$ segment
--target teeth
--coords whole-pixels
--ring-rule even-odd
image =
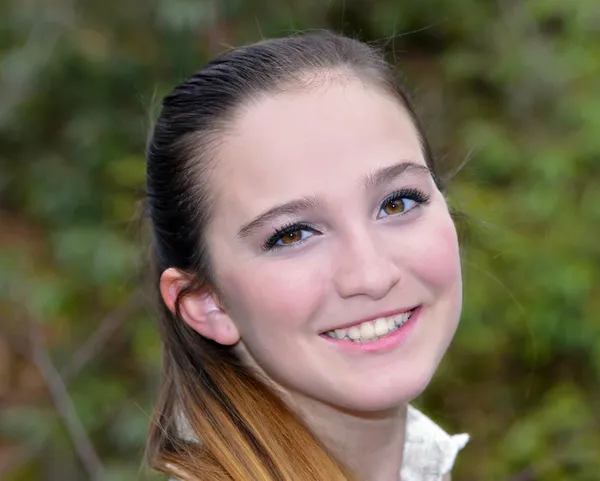
[[[387,318],[380,318],[373,321],[368,321],[356,326],[353,326],[347,329],[338,329],[324,333],[329,337],[341,340],[349,340],[355,342],[367,342],[375,340],[396,330],[404,324],[410,317],[413,311],[409,311],[398,315]]]
[[[376,336],[382,336],[389,332],[388,327],[388,321],[385,319],[380,318],[376,320],[375,325],[374,331]]]
[[[345,329],[336,329],[334,332],[336,337],[339,339],[344,339],[347,335],[347,330]]]
[[[353,326],[348,329],[348,337],[353,340],[359,340],[361,336],[361,332],[359,328],[355,326]]]
[[[404,324],[408,319],[410,316],[411,312],[406,312],[396,316],[393,318],[396,326],[400,326]]]
[[[372,322],[366,322],[361,324],[360,329],[360,335],[361,339],[372,340],[375,336],[375,330],[374,326]]]

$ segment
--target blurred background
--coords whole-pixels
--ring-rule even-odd
[[[471,433],[472,441],[458,459],[454,480],[600,480],[600,2],[596,0],[126,0],[0,0],[0,479],[8,481],[100,479],[118,481],[162,479],[142,466],[143,444],[159,376],[161,355],[149,296],[144,288],[147,242],[141,218],[144,181],[144,146],[163,95],[215,54],[231,46],[308,29],[326,27],[378,43],[404,74],[450,184],[449,201],[467,219],[460,224],[464,235],[465,307],[459,332],[432,385],[416,403],[449,431]]]

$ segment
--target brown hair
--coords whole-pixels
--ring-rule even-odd
[[[407,94],[380,53],[364,43],[325,31],[285,38],[269,40],[232,50],[218,57],[177,87],[165,99],[147,151],[147,195],[153,242],[156,287],[162,272],[172,266],[190,274],[190,284],[180,296],[207,286],[216,289],[212,282],[210,253],[205,245],[203,232],[211,216],[211,194],[208,183],[209,169],[221,136],[241,105],[253,99],[289,88],[307,88],[307,81],[319,82],[345,75],[370,83],[392,95],[407,109],[421,135],[422,146],[428,166],[434,172],[433,159]],[[331,455],[324,446],[271,388],[237,358],[231,347],[220,345],[200,335],[168,309],[159,295],[159,324],[163,345],[164,369],[160,392],[149,434],[147,453],[151,466],[181,479],[198,480],[272,481],[279,480],[315,480],[328,481],[353,479],[350,471]]]

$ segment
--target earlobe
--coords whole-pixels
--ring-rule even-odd
[[[240,338],[239,332],[232,320],[222,308],[215,293],[210,288],[201,288],[197,291],[189,293],[179,300],[179,313],[181,320],[201,335],[224,345],[232,345],[238,342]],[[160,280],[160,291],[164,302],[172,313],[176,312],[176,303],[180,292],[191,282],[189,275],[173,268],[164,271]]]

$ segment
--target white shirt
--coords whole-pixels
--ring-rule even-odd
[[[429,418],[415,408],[409,405],[407,414],[405,443],[402,468],[399,474],[399,481],[442,481],[444,475],[450,473],[458,453],[467,443],[469,439],[469,434],[449,435],[440,427]],[[189,440],[193,440],[193,436],[190,432],[190,428],[184,420],[180,419],[184,425],[180,425],[180,431],[183,438]],[[179,481],[172,477],[170,481]]]
[[[451,472],[457,454],[467,443],[469,439],[469,434],[449,435],[440,427],[429,418],[409,404],[407,416],[405,444],[403,458],[403,464],[400,475],[400,481],[442,481],[443,476]]]

